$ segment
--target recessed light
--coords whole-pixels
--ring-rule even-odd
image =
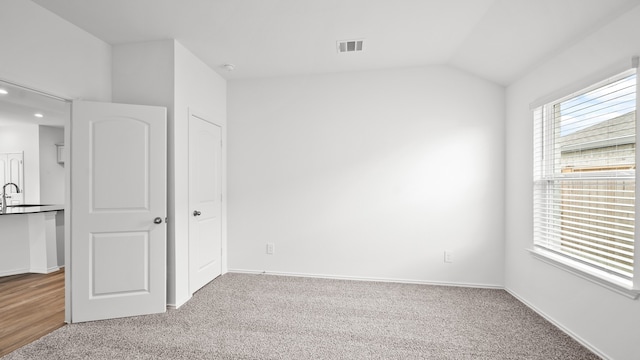
[[[35,113],[34,116],[38,118],[42,118],[45,116],[41,113]]]
[[[8,91],[4,89],[0,88],[0,95],[4,95],[8,94]]]

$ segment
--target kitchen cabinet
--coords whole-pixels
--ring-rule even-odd
[[[58,233],[57,219],[62,219],[63,206],[52,205],[50,206],[16,207],[9,207],[6,213],[0,214],[0,231],[5,234],[11,234],[11,236],[0,236],[0,276],[5,276],[26,273],[49,273],[59,269],[58,243],[57,239]]]

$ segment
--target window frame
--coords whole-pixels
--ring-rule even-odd
[[[640,117],[638,113],[638,105],[640,105],[640,74],[637,70],[638,58],[634,57],[632,61],[632,67],[626,66],[620,66],[589,78],[562,90],[546,96],[532,103],[530,108],[533,119],[533,147],[534,151],[533,174],[532,178],[534,187],[532,194],[535,200],[536,188],[540,181],[549,181],[537,176],[539,172],[536,168],[538,161],[537,156],[542,156],[542,152],[549,150],[543,147],[539,152],[535,150],[537,140],[547,144],[550,139],[555,143],[553,136],[553,127],[549,128],[548,123],[553,123],[553,119],[549,120],[548,116],[552,111],[553,105],[615,82],[631,74],[635,69],[636,79],[636,106],[635,163],[640,165],[640,152],[637,146],[640,142]],[[534,258],[569,272],[577,276],[600,285],[608,289],[632,299],[640,298],[640,244],[638,240],[640,232],[637,225],[634,230],[633,274],[630,281],[609,272],[564,255],[559,254],[536,245],[532,237],[531,248],[527,249]],[[537,129],[536,111],[541,111],[542,121],[542,129]],[[638,181],[638,172],[635,171],[636,200],[640,185]],[[640,209],[635,210],[635,224],[640,224]],[[573,174],[568,173],[561,177],[574,178]],[[534,221],[533,226],[533,233],[537,232]],[[549,166],[543,160],[541,166]],[[541,139],[536,139],[536,135],[540,135]],[[534,212],[531,220],[536,217]]]

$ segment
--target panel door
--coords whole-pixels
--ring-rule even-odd
[[[189,228],[189,264],[190,270],[189,283],[191,294],[221,274],[222,231],[221,208],[221,197],[222,191],[221,180],[222,140],[220,127],[190,113],[189,126],[189,210],[190,221]]]
[[[164,312],[166,308],[166,226],[164,222],[166,214],[166,109],[158,107],[76,101],[72,107],[71,145],[71,322],[79,322]]]

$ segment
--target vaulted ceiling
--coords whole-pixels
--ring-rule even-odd
[[[108,43],[115,44],[174,38],[227,79],[280,76],[447,64],[502,85],[509,85],[534,66],[640,4],[640,0],[32,0]],[[364,52],[339,54],[336,50],[336,40],[364,39]],[[229,73],[221,66],[226,63],[235,64],[235,70]]]

